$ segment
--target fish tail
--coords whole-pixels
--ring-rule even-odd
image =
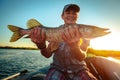
[[[12,31],[13,33],[13,35],[11,37],[10,42],[14,42],[21,38],[23,35],[20,34],[20,30],[21,30],[23,29],[13,25],[8,25],[8,29]]]

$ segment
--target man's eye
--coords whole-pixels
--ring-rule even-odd
[[[73,15],[77,15],[77,13],[72,13]]]
[[[66,14],[70,14],[70,12],[66,12]]]

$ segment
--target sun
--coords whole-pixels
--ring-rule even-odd
[[[120,37],[119,36],[120,32],[113,32],[105,36],[93,39],[94,40],[91,40],[90,46],[95,49],[106,50],[120,50]]]

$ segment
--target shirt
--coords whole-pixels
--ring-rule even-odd
[[[84,68],[85,65],[86,67],[86,64],[84,60],[82,61],[77,60],[76,58],[71,55],[73,54],[75,54],[70,51],[70,47],[64,42],[61,42],[59,45],[58,49],[54,52],[53,59],[53,64],[52,62],[51,67],[53,67],[63,71],[70,70],[74,71],[77,70],[77,71]]]

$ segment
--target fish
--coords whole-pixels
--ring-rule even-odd
[[[8,29],[12,31],[13,33],[13,35],[11,37],[10,42],[14,42],[18,40],[24,36],[25,35],[26,35],[28,36],[23,38],[30,38],[30,35],[29,37],[31,30],[32,32],[33,28],[37,27],[42,28],[43,32],[44,31],[46,35],[46,41],[51,42],[63,42],[64,40],[62,39],[62,35],[61,35],[64,31],[64,30],[68,28],[72,28],[74,26],[78,27],[78,29],[82,36],[82,38],[89,39],[89,40],[99,37],[104,36],[112,32],[108,30],[111,30],[108,28],[103,28],[91,25],[79,24],[73,24],[65,26],[66,25],[62,25],[59,27],[48,27],[43,25],[38,21],[36,19],[32,18],[33,19],[29,19],[26,24],[27,24],[27,29],[24,29],[20,27],[13,25],[8,25]]]

